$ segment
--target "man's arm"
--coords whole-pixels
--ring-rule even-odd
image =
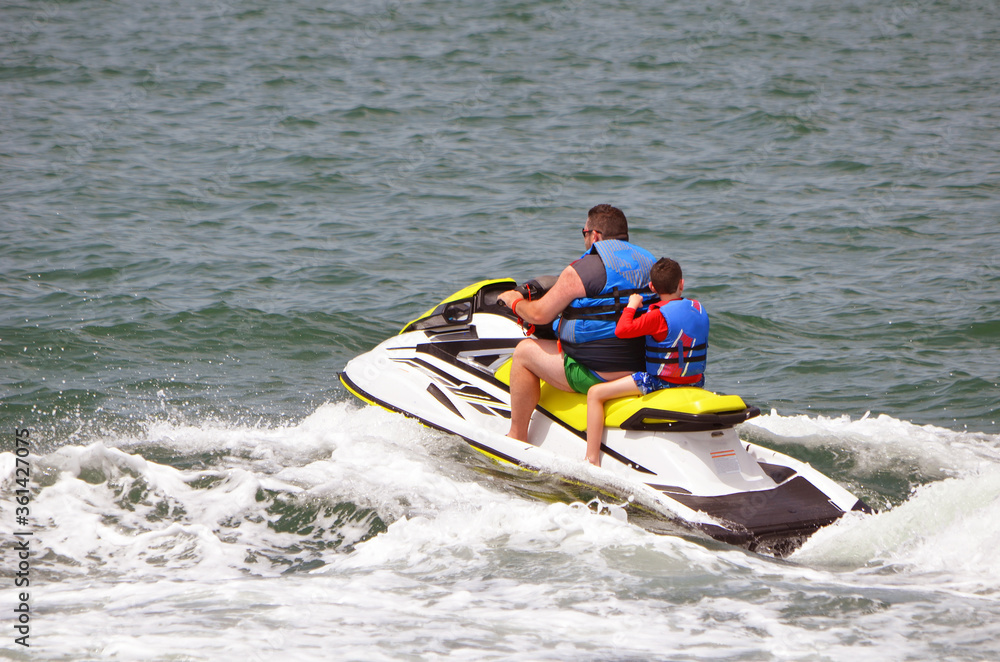
[[[575,299],[586,296],[585,287],[579,275],[572,266],[567,266],[560,275],[553,287],[539,299],[527,301],[517,292],[513,290],[502,293],[499,298],[510,307],[516,306],[516,313],[522,320],[534,324],[546,324],[551,322]]]

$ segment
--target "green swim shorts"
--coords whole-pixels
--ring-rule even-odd
[[[605,381],[588,368],[571,357],[567,354],[564,354],[564,370],[566,379],[570,387],[575,391],[579,393],[586,393],[591,386]]]

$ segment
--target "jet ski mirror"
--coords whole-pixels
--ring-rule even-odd
[[[447,305],[442,313],[444,320],[450,324],[462,324],[467,323],[471,320],[472,310],[472,303],[469,301],[459,301]]]
[[[415,320],[405,326],[402,332],[422,330],[449,332],[468,326],[471,322],[475,305],[471,298],[442,303],[422,317]]]

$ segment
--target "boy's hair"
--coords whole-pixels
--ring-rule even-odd
[[[669,258],[663,257],[656,261],[651,269],[651,283],[659,294],[672,294],[676,292],[683,276],[680,265],[675,261]]]
[[[591,230],[599,230],[606,239],[619,239],[628,242],[628,224],[624,213],[619,209],[608,204],[599,204],[588,210],[588,224]]]

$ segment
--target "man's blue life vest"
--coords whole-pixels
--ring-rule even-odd
[[[657,376],[665,381],[677,384],[687,384],[699,382],[706,368],[709,331],[709,321],[708,314],[697,300],[689,299],[676,299],[668,302],[656,309],[663,315],[668,327],[667,336],[663,342],[657,342],[650,336],[646,336],[646,358],[647,372]]]
[[[657,259],[651,253],[637,246],[624,241],[608,239],[595,242],[592,247],[581,259],[591,252],[596,252],[602,259],[606,273],[605,288],[596,297],[581,297],[570,303],[553,325],[558,338],[562,341],[579,344],[596,340],[615,338],[614,329],[631,293],[642,293],[647,303],[656,298],[648,288],[651,268]]]

